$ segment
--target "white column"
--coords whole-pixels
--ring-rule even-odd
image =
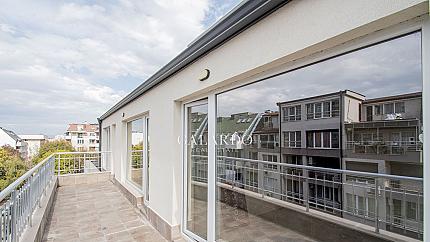
[[[430,129],[430,85],[430,20],[428,17],[424,22],[422,33],[422,60],[423,82],[423,118],[424,132],[423,136],[424,140],[423,147],[423,160],[424,194],[424,204],[430,204],[430,165],[427,163],[430,159]],[[424,206],[424,241],[430,241],[430,209],[428,206]]]
[[[216,129],[216,98],[214,94],[208,96],[208,192],[208,203],[207,210],[208,208],[207,221],[207,241],[211,242],[216,240],[216,236],[216,228],[215,230],[216,220],[215,212],[216,206],[216,147],[215,143]]]

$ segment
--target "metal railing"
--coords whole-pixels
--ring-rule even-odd
[[[421,237],[423,233],[423,182],[422,178],[345,170],[272,162],[242,158],[218,156],[217,161],[217,183],[226,185],[236,191],[249,191],[257,193],[262,197],[268,196],[287,203],[294,203],[306,207],[306,211],[314,209],[370,226],[374,226],[376,233],[381,229],[396,232],[410,232],[415,233],[416,237]],[[193,156],[192,181],[207,182],[207,161],[204,156]]]
[[[58,175],[72,174],[91,173],[95,173],[103,171],[109,171],[111,162],[111,152],[107,151],[97,151],[95,152],[61,152],[55,153],[55,163],[56,165],[55,170]]]
[[[0,241],[10,241],[14,242],[18,240],[29,224],[32,225],[32,216],[37,207],[40,206],[41,199],[46,193],[47,188],[53,180],[54,177],[55,159],[53,154],[28,171],[11,184],[0,193]]]
[[[352,151],[353,153],[366,154],[375,154],[396,155],[402,155],[408,152],[417,152],[422,150],[422,143],[417,141],[347,141],[346,145],[347,149]]]
[[[59,152],[51,155],[24,174],[2,191],[0,193],[0,242],[13,242],[18,241],[20,237],[28,226],[32,226],[32,218],[35,211],[40,205],[41,200],[46,194],[47,189],[54,179],[55,175],[59,175],[85,173],[94,173],[109,170],[111,165],[111,152]]]

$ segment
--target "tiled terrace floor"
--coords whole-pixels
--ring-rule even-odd
[[[44,236],[44,241],[131,241],[159,242],[166,241],[141,215],[122,194],[110,181],[103,183],[59,187],[55,205],[46,230]]]
[[[228,205],[224,203],[218,203],[218,208],[216,217],[220,220],[218,233],[219,241],[238,242],[317,242],[317,241],[304,235],[282,226],[274,222],[266,220],[262,218],[246,212],[245,211]],[[194,223],[190,223],[190,229],[198,235],[205,235],[206,215],[206,202],[193,198],[192,203],[193,204],[191,216],[193,216]]]

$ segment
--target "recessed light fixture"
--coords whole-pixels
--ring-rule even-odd
[[[204,69],[200,75],[199,78],[200,81],[203,81],[209,78],[210,74],[210,70],[208,69]]]

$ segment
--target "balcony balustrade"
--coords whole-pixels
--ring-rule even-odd
[[[423,179],[419,178],[346,170],[273,162],[224,156],[217,156],[217,187],[228,191],[247,196],[259,197],[262,201],[272,204],[287,206],[291,203],[304,207],[306,211],[315,210],[330,214],[341,220],[352,221],[373,227],[375,232],[382,230],[403,234],[412,233],[414,238],[422,238],[423,230]],[[204,185],[207,181],[207,160],[205,156],[193,155],[192,181],[197,185]],[[230,206],[238,207],[237,203]]]
[[[257,197],[264,202],[278,206],[288,206],[292,205],[303,207],[305,211],[321,211],[340,220],[351,221],[370,226],[377,232],[384,230],[398,233],[404,231],[415,234],[417,238],[422,238],[423,230],[423,219],[422,215],[423,201],[422,178],[409,177],[307,166],[223,156],[217,156],[217,187],[225,191]],[[0,193],[0,241],[20,241],[27,230],[33,226],[33,219],[35,212],[41,208],[41,200],[45,200],[50,187],[55,184],[57,177],[74,176],[81,174],[98,174],[110,170],[111,152],[59,152],[51,155],[31,169]],[[192,181],[193,185],[204,186],[207,181],[207,156],[194,155],[193,160]],[[90,192],[98,189],[87,185],[80,185],[88,188]],[[227,205],[229,201],[221,201]],[[104,187],[99,188],[103,190],[108,188]],[[242,208],[236,204],[237,209]]]

